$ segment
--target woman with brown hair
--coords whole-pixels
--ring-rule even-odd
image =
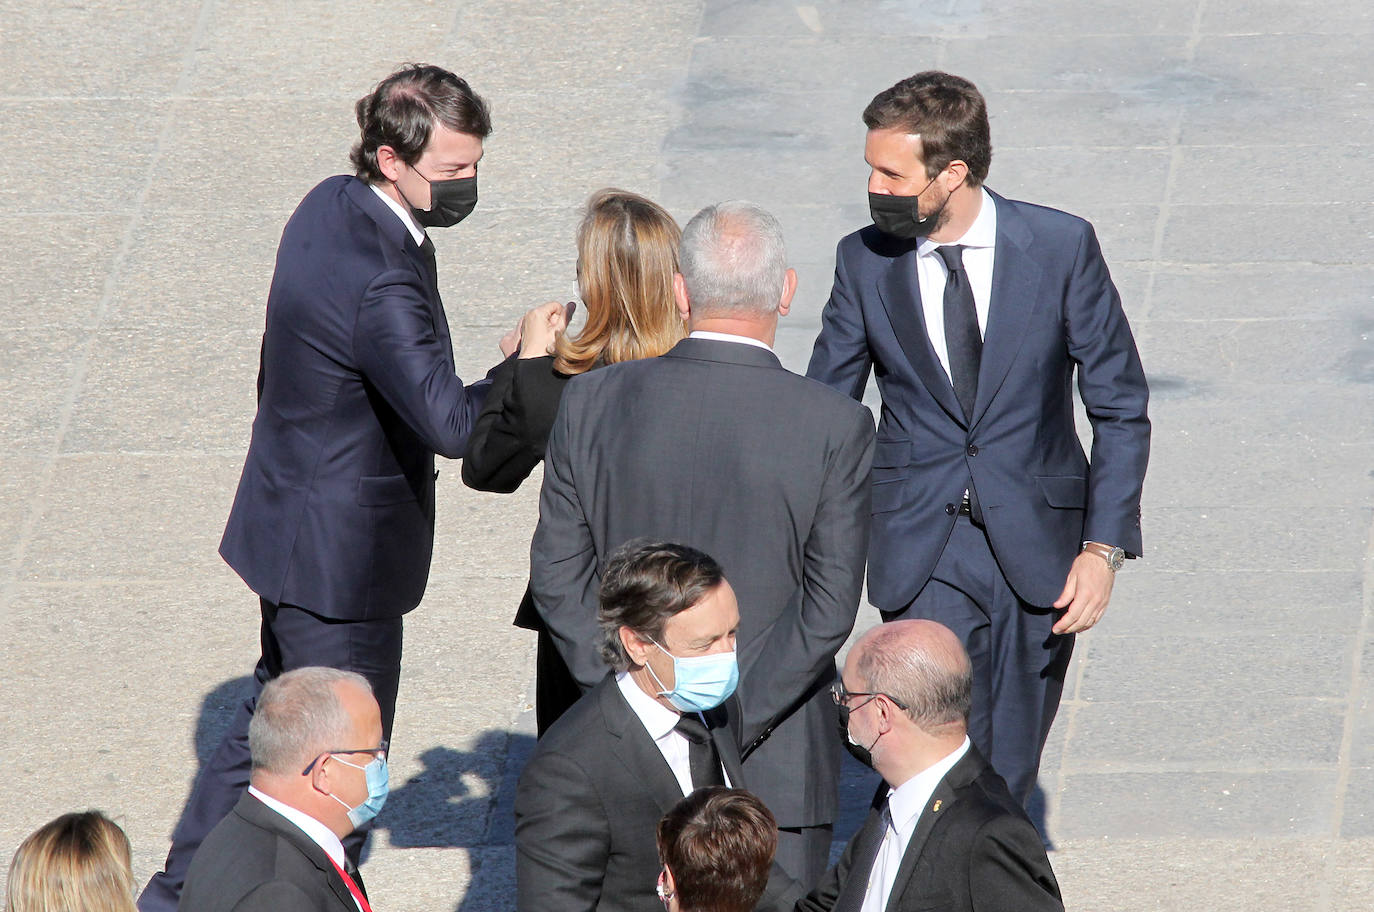
[[[470,436],[462,468],[463,483],[478,490],[506,493],[516,490],[543,457],[565,384],[573,376],[601,366],[663,354],[685,335],[685,326],[673,298],[673,278],[678,269],[679,227],[665,209],[644,197],[623,190],[603,189],[591,195],[577,234],[579,292],[586,311],[586,323],[576,335],[560,332],[572,315],[573,303],[565,310],[542,307],[528,313],[520,329],[519,349],[494,371],[492,388]],[[542,625],[527,590],[515,620],[516,625],[538,631],[537,718],[540,735],[581,693]]]
[[[136,912],[129,841],[121,828],[98,811],[63,814],[31,834],[16,850],[10,866],[6,888],[5,912]]]
[[[695,790],[678,802],[659,822],[656,835],[661,868],[657,892],[667,912],[749,912],[757,906],[767,886],[777,844],[776,819],[757,797],[746,790],[712,786]]]

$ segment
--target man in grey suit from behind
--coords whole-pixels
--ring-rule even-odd
[[[612,551],[629,539],[643,537],[683,542],[717,557],[735,588],[742,617],[738,635],[744,773],[780,824],[778,865],[808,888],[825,869],[835,820],[840,750],[835,707],[826,692],[835,675],[834,656],[852,629],[862,585],[869,519],[868,478],[874,442],[873,416],[855,401],[784,369],[771,349],[779,317],[787,313],[796,285],[776,218],[749,203],[727,202],[701,210],[683,232],[675,296],[691,335],[660,358],[621,363],[581,375],[568,384],[549,443],[538,525],[531,548],[531,590],[538,610],[564,659],[585,691],[607,674],[597,650],[597,593],[601,570]]]

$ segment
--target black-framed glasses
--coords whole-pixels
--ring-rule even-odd
[[[830,688],[832,699],[836,705],[847,708],[849,699],[855,697],[869,697],[866,701],[857,708],[861,708],[873,699],[879,696],[885,697],[902,711],[907,711],[908,707],[903,702],[884,692],[851,692],[846,689],[841,679],[837,679]]]
[[[365,753],[372,754],[374,758],[385,759],[387,753],[389,742],[384,738],[377,747],[357,749],[338,749],[325,751],[316,756],[307,767],[303,770],[301,775],[308,775],[323,758],[334,755],[343,755]]]

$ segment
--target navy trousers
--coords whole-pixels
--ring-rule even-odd
[[[968,736],[1006,782],[1013,796],[1025,807],[1036,785],[1041,753],[1058,708],[1074,640],[1073,635],[1057,635],[1050,630],[1061,614],[1058,610],[1030,605],[1017,597],[1001,573],[984,530],[960,514],[929,582],[910,605],[898,613],[884,613],[884,620],[918,618],[939,621],[959,636],[970,656],[973,674],[973,697]]]
[[[284,672],[301,667],[324,666],[357,672],[369,680],[380,707],[385,738],[390,741],[399,680],[402,643],[402,618],[350,621],[323,618],[298,607],[261,601],[261,657],[256,666],[252,690],[238,709],[219,746],[201,772],[174,834],[164,870],[152,877],[137,901],[140,912],[175,912],[184,880],[194,854],[210,831],[228,814],[248,785],[251,762],[247,730],[263,685]],[[343,843],[350,859],[357,865],[368,832],[366,827],[347,836]]]

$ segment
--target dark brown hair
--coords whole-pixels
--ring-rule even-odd
[[[628,627],[642,638],[662,642],[664,628],[670,618],[698,603],[724,581],[722,570],[715,560],[703,552],[682,544],[637,539],[626,543],[612,554],[604,571],[599,592],[600,605],[598,620],[602,636],[601,653],[604,660],[617,671],[627,670],[631,662],[619,638],[620,627]]]
[[[377,161],[376,151],[383,145],[391,147],[403,162],[412,166],[424,152],[436,122],[451,130],[484,138],[491,133],[490,115],[485,101],[474,93],[466,81],[440,66],[408,64],[381,81],[369,94],[356,103],[355,112],[361,135],[349,155],[358,177],[373,183],[385,180]]]
[[[712,786],[696,790],[679,801],[660,821],[657,828],[657,844],[661,862],[671,871],[681,912],[751,912],[766,886],[777,843],[776,819],[758,798],[744,790]]]
[[[989,123],[984,98],[970,80],[934,70],[918,73],[899,82],[875,96],[863,112],[863,121],[869,129],[893,129],[920,136],[923,160],[928,178],[934,178],[953,161],[962,160],[968,167],[968,185],[980,186],[986,178],[992,155]]]

